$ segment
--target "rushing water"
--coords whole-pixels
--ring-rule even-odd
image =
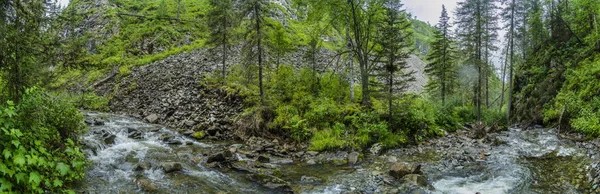
[[[471,193],[479,192],[483,194],[506,193],[579,193],[578,188],[585,186],[573,179],[582,174],[580,168],[590,163],[590,159],[586,157],[586,152],[570,142],[560,140],[552,130],[540,129],[524,131],[512,129],[495,136],[504,143],[486,148],[488,158],[457,166],[448,166],[442,159],[444,149],[426,149],[418,154],[409,156],[400,152],[390,152],[385,156],[364,158],[362,163],[351,168],[337,166],[296,164],[279,166],[283,174],[281,178],[290,182],[295,191],[305,193],[407,193],[415,190],[399,185],[389,185],[382,182],[386,178],[381,178],[391,162],[385,157],[394,156],[399,161],[424,163],[423,170],[427,176],[430,187],[418,189],[423,193]],[[85,179],[75,188],[82,193],[123,193],[142,192],[142,181],[150,183],[158,193],[276,193],[251,181],[243,174],[230,171],[221,171],[203,166],[201,158],[214,152],[213,149],[226,147],[228,143],[212,143],[200,142],[184,137],[158,125],[152,125],[128,117],[110,114],[86,113],[86,118],[101,118],[106,121],[105,125],[89,127],[88,132],[83,138],[87,145],[86,151],[91,164]],[[184,169],[177,173],[165,173],[160,167],[163,162],[180,162]],[[300,180],[303,176],[317,177],[323,180],[323,184],[302,184]],[[142,132],[142,137],[134,139],[129,137],[129,129],[136,129]],[[114,135],[114,142],[105,142],[106,135]],[[166,136],[172,137],[170,141],[179,143],[171,144],[161,140]],[[140,164],[146,164],[147,168],[139,169]]]

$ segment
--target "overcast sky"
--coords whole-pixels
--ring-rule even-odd
[[[457,3],[461,0],[404,0],[403,3],[406,10],[411,13],[415,16],[417,16],[417,19],[428,22],[433,26],[437,24],[441,15],[442,5],[445,5],[448,11],[448,15],[453,19],[454,11],[457,7]]]

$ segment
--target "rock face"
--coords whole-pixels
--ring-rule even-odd
[[[198,131],[207,131],[207,137],[213,139],[233,139],[233,117],[242,111],[242,99],[234,93],[228,93],[222,89],[205,81],[206,74],[212,72],[221,65],[212,62],[207,51],[201,49],[190,52],[173,55],[145,66],[134,68],[128,76],[114,78],[97,86],[96,91],[101,95],[115,94],[110,103],[111,111],[127,114],[137,118],[141,118],[150,123],[162,124],[174,129]]]

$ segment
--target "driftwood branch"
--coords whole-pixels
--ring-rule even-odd
[[[105,78],[93,84],[87,88],[88,90],[91,89],[95,88],[101,84],[105,83],[106,82],[114,77],[118,74],[118,71],[120,66],[116,66],[113,70],[111,74]]]

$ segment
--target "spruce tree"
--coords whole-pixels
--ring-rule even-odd
[[[426,87],[429,92],[431,93],[435,91],[439,93],[443,103],[445,103],[446,97],[452,94],[453,87],[456,83],[457,74],[455,66],[455,59],[453,55],[454,54],[451,46],[452,42],[449,29],[450,30],[451,26],[449,21],[449,17],[446,9],[444,5],[442,5],[442,11],[438,25],[436,26],[437,30],[434,35],[434,41],[431,45],[431,49],[427,58],[430,63],[426,65],[425,71],[429,77],[429,81]]]
[[[265,98],[263,82],[264,60],[265,42],[267,41],[267,37],[265,35],[265,29],[268,25],[267,24],[267,19],[269,16],[269,11],[268,7],[269,1],[265,0],[247,0],[242,3],[242,13],[250,19],[246,27],[247,30],[245,34],[246,41],[244,48],[244,52],[246,56],[246,63],[252,64],[251,61],[256,58],[256,63],[258,66],[258,73],[260,96],[261,104],[265,104]],[[249,74],[251,68],[248,68]]]
[[[43,56],[44,41],[41,39],[45,31],[44,28],[48,28],[48,21],[49,14],[46,14],[46,9],[54,4],[39,0],[28,1],[16,0],[0,1],[0,67],[6,77],[5,79],[9,93],[9,98],[14,101],[19,101],[26,88],[35,84],[39,78],[35,76],[38,72],[43,71],[47,68],[42,68],[40,64],[43,60],[41,56]]]
[[[228,55],[230,50],[231,39],[233,38],[233,29],[235,26],[235,16],[233,11],[234,5],[234,0],[210,0],[209,2],[211,7],[208,14],[207,19],[207,24],[210,29],[208,44],[216,47],[220,47],[221,57],[222,72],[222,76],[223,82],[225,82],[227,62]]]
[[[385,0],[383,4],[384,8],[383,9],[384,15],[383,20],[379,25],[377,43],[383,48],[377,53],[380,60],[382,75],[384,75],[384,80],[387,82],[385,88],[387,94],[389,111],[388,114],[389,123],[392,123],[393,113],[393,101],[395,97],[395,93],[404,91],[409,86],[409,82],[415,80],[413,76],[414,71],[407,72],[408,65],[406,59],[410,57],[412,45],[412,33],[410,30],[411,24],[406,17],[406,14],[402,8],[403,4],[401,4],[400,0]],[[395,80],[400,80],[396,82]]]
[[[481,120],[481,108],[483,101],[482,93],[484,81],[486,81],[486,69],[489,68],[489,61],[487,61],[487,56],[492,45],[489,41],[493,41],[493,34],[490,29],[493,27],[494,18],[492,14],[496,8],[493,0],[467,0],[463,2],[459,2],[456,14],[457,20],[457,33],[460,43],[461,48],[469,55],[467,61],[472,64],[477,70],[478,76],[478,80],[474,88],[474,99],[477,109],[477,117],[480,122]]]
[[[510,114],[512,107],[513,78],[513,72],[515,61],[515,43],[519,37],[518,29],[520,29],[523,24],[520,22],[524,21],[520,18],[524,17],[524,0],[502,0],[502,2],[505,6],[505,7],[502,13],[503,18],[506,24],[505,28],[507,29],[508,33],[506,34],[506,38],[508,43],[507,54],[508,55],[507,59],[509,63],[508,66],[508,106],[506,116],[507,123],[510,123]]]

